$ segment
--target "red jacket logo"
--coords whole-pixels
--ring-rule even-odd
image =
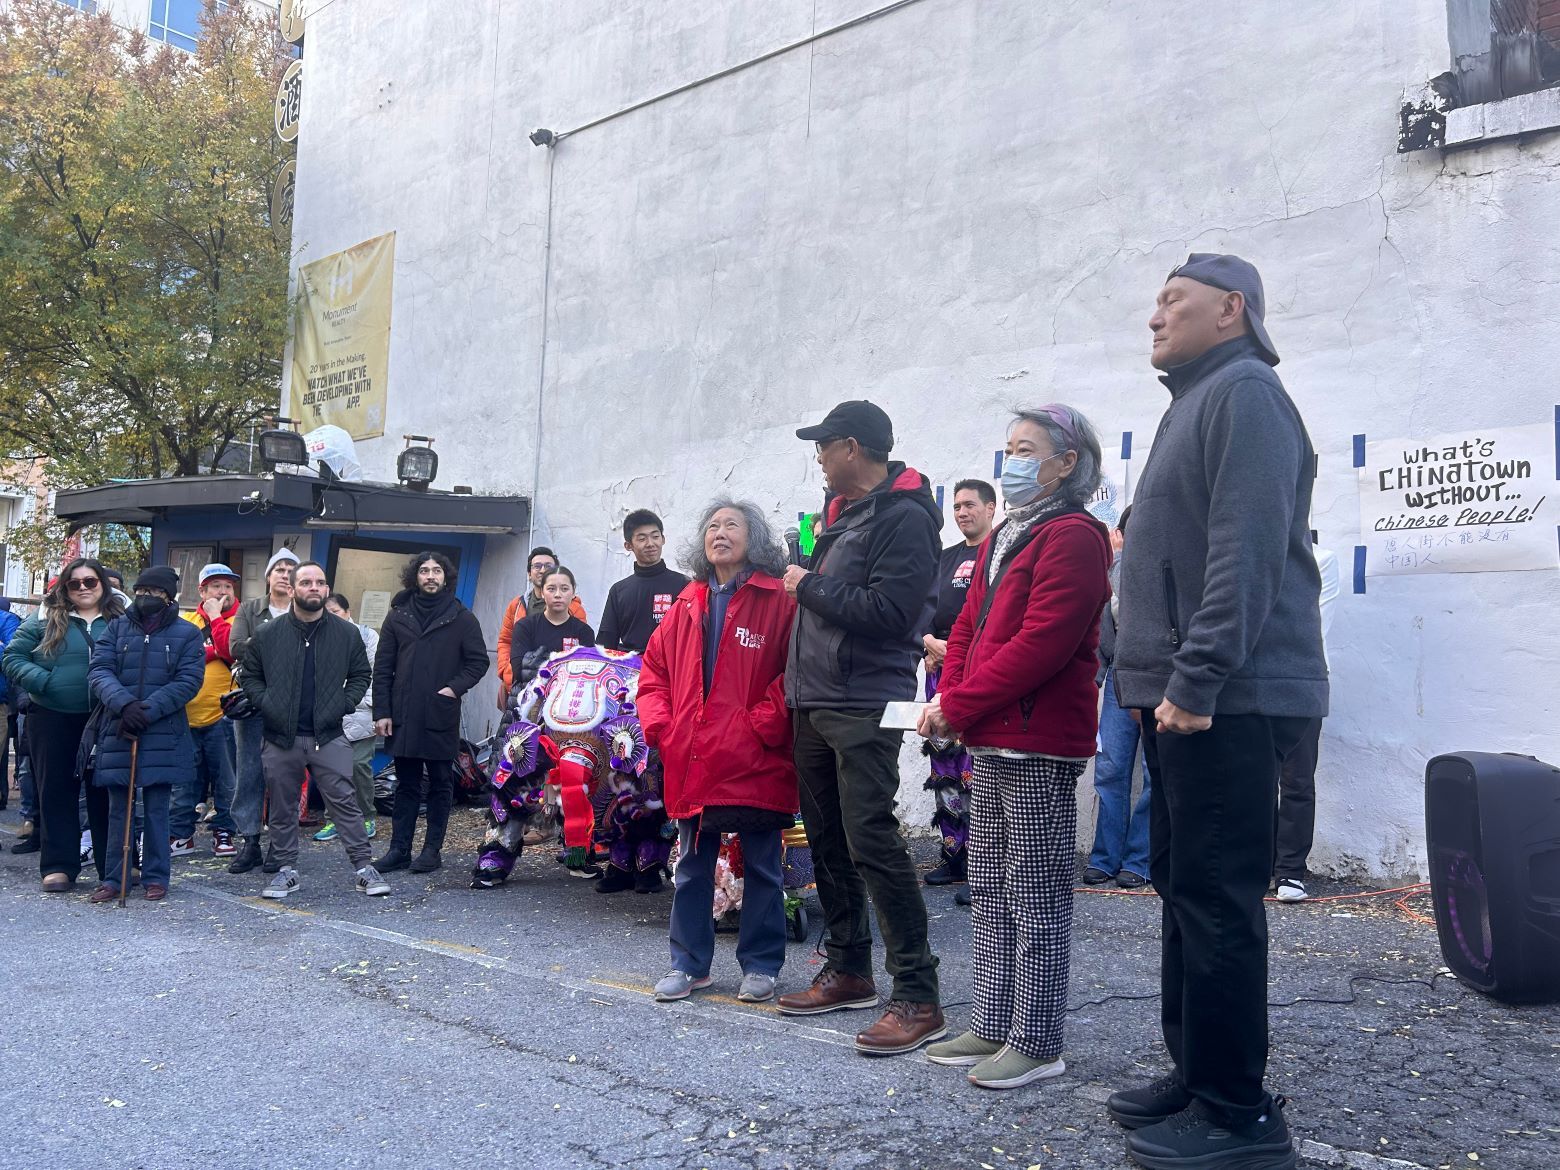
[[[738,626],[735,630],[735,637],[739,644],[745,648],[754,649],[762,649],[766,641],[764,634],[756,634],[744,627]]]

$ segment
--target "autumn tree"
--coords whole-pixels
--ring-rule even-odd
[[[51,0],[13,0],[0,15],[0,455],[43,457],[54,487],[85,485],[109,479],[193,475],[217,463],[277,405],[287,318],[288,252],[271,234],[269,188],[291,150],[273,136],[271,103],[285,61],[273,14],[207,1],[200,49],[190,55]]]

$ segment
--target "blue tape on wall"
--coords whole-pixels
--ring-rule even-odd
[[[1556,405],[1555,410],[1556,455],[1556,479],[1560,481],[1560,405]]]
[[[1132,432],[1128,431],[1122,433],[1121,458],[1128,461],[1132,455]]]
[[[1355,546],[1354,553],[1353,593],[1362,594],[1366,593],[1365,575],[1367,550],[1365,546]]]
[[[1003,452],[999,450],[995,452],[993,477],[1000,480],[1002,470]]]
[[[944,501],[944,486],[938,485],[935,489],[935,500],[940,511],[943,507]]]
[[[1357,433],[1353,438],[1353,466],[1358,469],[1365,466],[1365,451],[1366,435]]]

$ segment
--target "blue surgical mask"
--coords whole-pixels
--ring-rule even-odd
[[[1005,455],[1002,469],[1001,484],[1004,499],[1010,507],[1023,507],[1035,502],[1060,481],[1060,476],[1043,484],[1038,482],[1041,467],[1050,460],[1066,452],[1059,452],[1042,460],[1019,456]]]

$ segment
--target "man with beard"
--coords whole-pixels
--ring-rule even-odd
[[[251,704],[261,713],[265,740],[262,755],[269,802],[269,828],[279,871],[263,892],[265,898],[283,899],[298,889],[299,799],[306,770],[325,803],[356,874],[356,889],[369,896],[388,895],[390,887],[370,863],[371,853],[352,780],[353,754],[341,725],[368,689],[371,671],[361,637],[351,624],[324,611],[329,588],[323,566],[304,561],[292,571],[292,602],[287,614],[263,625],[247,643],[240,683]]]
[[[383,873],[408,867],[415,873],[433,872],[442,866],[441,852],[453,799],[452,763],[459,747],[461,697],[486,675],[489,656],[478,620],[455,596],[456,569],[445,555],[430,551],[416,554],[403,569],[402,588],[383,624],[373,672],[373,712],[377,734],[385,737],[395,761],[397,779],[392,816],[393,830],[389,849],[375,864]],[[411,855],[418,813],[426,789],[427,821],[422,851],[414,860]]]

